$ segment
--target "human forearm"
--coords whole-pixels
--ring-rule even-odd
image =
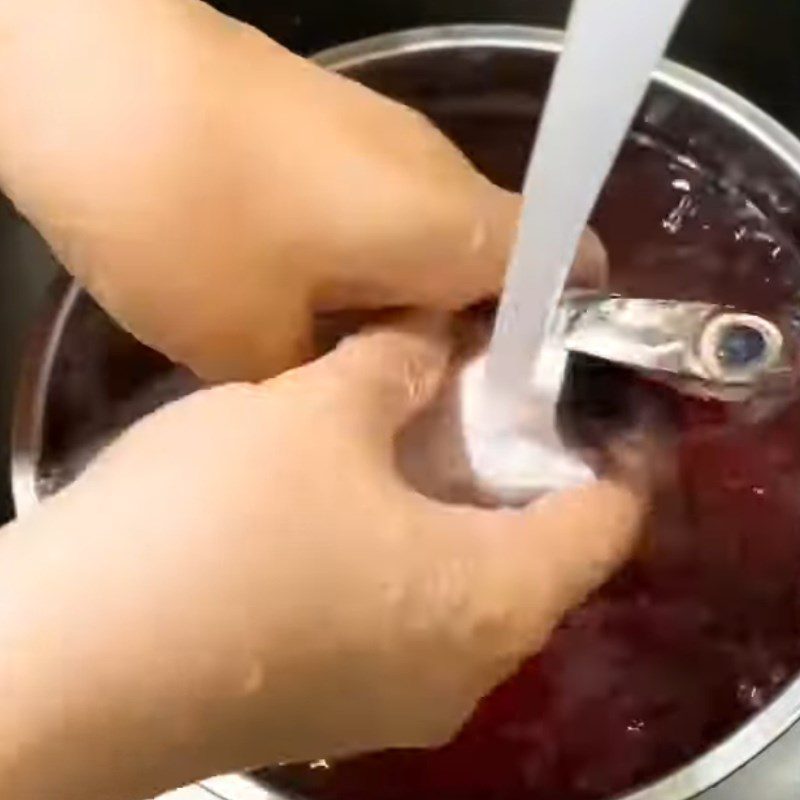
[[[78,487],[4,530],[0,542],[0,683],[4,714],[0,715],[0,795],[21,800],[139,800],[212,774],[290,758],[310,757],[333,746],[310,728],[305,693],[312,689],[300,670],[281,661],[291,646],[282,636],[292,615],[276,603],[251,627],[237,590],[245,574],[229,575],[215,552],[203,552],[202,531],[168,523],[169,511],[133,511],[127,502],[113,499],[104,501]],[[152,527],[165,525],[160,546],[153,547]],[[278,584],[267,568],[259,574],[265,586]],[[182,557],[178,550],[194,544],[194,553]],[[269,602],[269,591],[255,601]],[[282,558],[268,559],[279,569]]]
[[[271,53],[283,53],[266,38],[220,15],[204,3],[187,0],[36,0],[3,4],[0,44],[0,179],[3,190],[48,238],[68,267],[91,284],[100,270],[123,270],[124,262],[144,272],[172,268],[176,262],[197,265],[198,271],[217,254],[222,243],[213,241],[215,231],[238,224],[239,209],[224,201],[234,199],[241,186],[242,165],[235,163],[235,132],[224,121],[238,119],[237,105],[241,100],[234,62],[229,75],[218,74],[219,52],[241,53],[242,61],[271,62]]]
[[[112,530],[96,519],[87,519],[67,497],[7,529],[0,545],[0,684],[4,707],[0,720],[0,793],[16,800],[87,800],[128,800],[150,796],[206,774],[207,765],[225,766],[219,740],[230,705],[220,706],[220,696],[229,701],[236,651],[210,633],[207,644],[166,629],[170,617],[154,605],[169,600],[169,586],[157,585],[158,564],[146,565],[147,555],[128,548],[123,562],[113,556],[115,538],[138,535],[130,521],[117,519]],[[109,542],[107,554],[98,549],[101,538]]]

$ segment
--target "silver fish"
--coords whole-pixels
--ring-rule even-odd
[[[566,296],[556,313],[552,334],[566,350],[600,358],[647,373],[650,377],[667,382],[684,393],[731,402],[748,401],[760,395],[786,390],[795,380],[797,355],[793,337],[786,335],[782,326],[770,319],[724,306],[700,302],[614,297],[575,293]]]

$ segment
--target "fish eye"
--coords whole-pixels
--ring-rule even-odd
[[[716,357],[723,368],[739,369],[752,367],[762,362],[767,353],[768,345],[764,332],[753,326],[740,323],[732,323],[720,329],[717,346]]]
[[[741,383],[755,380],[778,363],[783,352],[784,338],[779,328],[768,320],[756,315],[727,312],[716,316],[707,325],[701,337],[699,349],[700,360],[711,379],[725,383]]]

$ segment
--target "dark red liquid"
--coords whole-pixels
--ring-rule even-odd
[[[654,778],[698,755],[767,703],[800,667],[800,404],[790,398],[765,420],[743,424],[728,407],[673,395],[669,398],[676,441],[669,479],[649,521],[644,547],[634,562],[564,622],[545,649],[487,699],[455,742],[435,752],[387,752],[338,763],[329,768],[289,767],[262,772],[262,779],[305,797],[338,800],[580,800],[607,797]],[[595,221],[611,255],[613,289],[630,295],[715,301],[771,314],[791,303],[800,284],[799,263],[780,235],[744,197],[726,191],[698,167],[642,139],[629,144],[599,207]]]

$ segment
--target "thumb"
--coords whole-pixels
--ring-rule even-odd
[[[358,422],[372,433],[382,434],[378,440],[385,441],[434,398],[444,378],[453,346],[450,315],[428,311],[401,315],[395,323],[368,329],[345,339],[333,352],[318,362],[319,368],[330,371],[338,380],[345,395],[346,409]]]
[[[470,556],[469,586],[468,627],[482,631],[481,650],[487,654],[494,679],[501,679],[514,670],[522,659],[539,650],[566,613],[578,605],[613,574],[634,551],[646,506],[644,498],[621,483],[603,480],[575,490],[549,495],[523,510],[485,511],[441,508],[436,524],[437,535],[446,536],[455,561],[463,562],[467,552]]]
[[[517,529],[509,531],[509,538],[514,540],[514,546],[509,546],[510,551],[532,567],[529,579],[538,578],[554,613],[559,616],[584,601],[587,596],[605,582],[631,555],[637,542],[647,504],[645,497],[626,484],[610,480],[602,480],[578,489],[547,495],[521,513]]]

